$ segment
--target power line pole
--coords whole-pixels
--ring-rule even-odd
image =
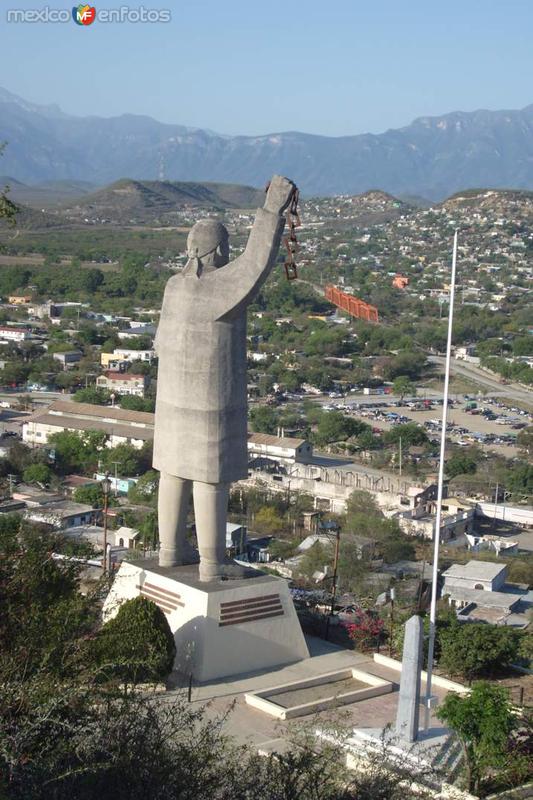
[[[122,463],[119,461],[112,461],[111,464],[113,464],[115,468],[115,497],[118,497],[118,466]]]

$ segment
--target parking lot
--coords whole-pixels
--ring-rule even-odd
[[[450,402],[448,413],[448,427],[450,439],[461,446],[476,444],[483,448],[492,449],[507,457],[515,457],[518,453],[516,438],[521,429],[533,423],[533,416],[518,408],[508,405],[499,399],[486,398],[473,409],[467,410],[467,404],[472,402],[467,396]],[[406,401],[392,400],[384,395],[377,397],[365,397],[363,401],[358,398],[331,399],[323,404],[324,410],[338,410],[360,418],[378,429],[389,430],[395,425],[413,421],[423,425],[431,438],[436,438],[441,432],[442,401],[435,398],[427,401],[411,400]]]

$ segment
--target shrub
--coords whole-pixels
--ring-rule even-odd
[[[440,637],[442,653],[439,665],[452,674],[461,676],[470,681],[475,678],[487,676],[506,668],[518,659],[522,634],[518,631],[509,628],[480,623],[468,623],[451,626],[442,632]]]
[[[51,470],[46,464],[38,463],[34,463],[26,468],[23,473],[23,480],[28,483],[41,483],[46,484],[50,480],[51,474]]]
[[[140,682],[161,680],[167,676],[172,669],[176,652],[173,635],[164,614],[156,604],[142,596],[123,602],[116,616],[104,625],[94,641],[94,659],[104,679],[114,677],[126,683],[135,685]]]

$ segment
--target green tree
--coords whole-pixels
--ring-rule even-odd
[[[0,383],[7,386],[18,385],[25,383],[30,372],[31,366],[20,361],[18,362],[8,362],[0,372]]]
[[[422,374],[426,364],[426,358],[423,354],[414,352],[403,352],[391,358],[384,368],[383,375],[386,380],[393,380],[400,376],[405,376],[414,381],[418,380]]]
[[[529,457],[533,456],[533,426],[529,426],[519,432],[517,438],[517,444],[525,454]]]
[[[52,474],[50,469],[46,464],[40,463],[35,463],[28,466],[23,473],[23,480],[27,483],[40,483],[45,484],[49,482]]]
[[[105,433],[90,430],[79,432],[63,431],[49,435],[48,442],[55,454],[55,460],[60,472],[69,472],[79,470],[85,473],[94,471],[99,457],[104,450],[106,438]]]
[[[151,465],[151,454],[149,448],[137,448],[127,443],[121,443],[112,448],[106,448],[101,455],[101,465],[109,470],[114,469],[114,462],[117,462],[119,473],[124,476],[136,476],[145,472]]]
[[[142,596],[123,602],[115,616],[104,625],[93,643],[93,651],[96,664],[107,681],[115,677],[121,682],[135,686],[141,682],[163,680],[172,669],[176,652],[174,638],[164,614],[156,604]]]
[[[395,396],[400,396],[401,402],[406,395],[416,396],[416,385],[407,375],[400,375],[393,380],[393,392]]]
[[[75,502],[76,502],[88,505],[95,509],[103,508],[104,500],[104,495],[101,483],[99,482],[77,487],[73,495]],[[114,500],[111,496],[108,500]]]
[[[79,592],[79,577],[81,566],[77,562],[58,560],[51,557],[52,552],[62,553],[63,539],[24,522],[18,515],[3,515],[0,519],[0,604],[2,611],[0,618],[0,683],[12,680],[14,675],[20,676],[20,680],[29,681],[44,671],[50,677],[66,677],[74,670],[83,670],[83,640],[94,626],[98,617],[98,606],[91,591],[84,595]]]
[[[129,489],[128,498],[130,502],[138,504],[146,504],[155,501],[158,489],[159,472],[152,470],[147,470],[139,479],[134,486]]]
[[[453,729],[462,745],[466,772],[466,787],[468,791],[478,795],[482,792],[482,783],[491,771],[504,765],[509,756],[507,744],[516,722],[505,688],[488,682],[475,683],[470,694],[464,695],[449,693],[444,700],[437,711],[437,716]]]
[[[406,447],[418,445],[419,446],[426,444],[429,440],[426,432],[422,426],[415,422],[400,424],[393,427],[383,435],[383,439],[386,444],[397,444],[401,438],[403,446]]]
[[[476,473],[478,464],[478,459],[473,455],[463,452],[454,453],[446,462],[445,467],[446,475],[451,479],[459,475],[470,474]]]
[[[513,494],[520,495],[533,495],[533,464],[523,461],[519,462],[513,462],[507,471],[506,486]]]
[[[320,418],[315,436],[316,444],[321,445],[339,441],[344,441],[352,436],[357,435],[370,428],[368,425],[336,411],[331,411],[322,413]]]
[[[110,393],[106,390],[98,388],[94,386],[84,388],[80,389],[74,393],[73,398],[75,402],[92,404],[97,405],[105,405],[109,403],[110,399]]]
[[[276,434],[279,423],[279,417],[277,411],[271,407],[262,405],[255,405],[250,410],[250,419],[254,431],[257,432],[269,434]]]
[[[124,409],[152,413],[155,411],[155,400],[152,398],[143,398],[132,395],[125,395],[120,398],[120,407]]]
[[[273,534],[282,530],[286,525],[286,523],[273,506],[264,506],[255,513],[254,520],[254,527],[263,534]]]
[[[508,667],[517,660],[522,636],[520,632],[511,628],[479,623],[466,624],[448,627],[441,635],[441,656],[439,662],[439,666],[453,675],[458,675],[470,681],[476,678],[489,676]]]
[[[158,513],[154,510],[147,513],[138,525],[138,529],[141,535],[143,543],[145,546],[151,549],[155,549],[158,541]]]

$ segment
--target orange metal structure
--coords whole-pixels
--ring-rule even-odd
[[[375,307],[352,295],[347,294],[332,285],[325,286],[325,297],[332,303],[352,316],[366,321],[379,323],[378,309]]]

